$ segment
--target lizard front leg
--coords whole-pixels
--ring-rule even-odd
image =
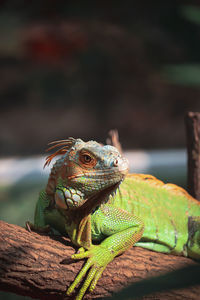
[[[30,232],[32,230],[40,232],[47,232],[47,233],[51,231],[50,225],[46,223],[45,218],[45,211],[48,206],[49,206],[50,200],[44,190],[43,189],[40,193],[36,206],[35,210],[34,219],[34,224],[28,221],[26,223],[26,229]]]
[[[90,270],[88,275],[75,300],[80,300],[84,295],[87,289],[91,291],[95,288],[96,284],[107,264],[113,260],[115,256],[119,255],[129,248],[140,239],[143,233],[144,226],[142,221],[138,218],[120,209],[113,207],[110,205],[105,205],[95,212],[92,217],[92,227],[93,235],[95,235],[95,228],[98,228],[98,233],[106,238],[98,245],[92,245],[89,250],[84,250],[84,248],[81,248],[79,253],[72,256],[73,259],[79,259],[88,258],[86,263],[74,281],[68,289],[67,294],[69,295],[73,292],[75,288],[80,282],[88,270]]]
[[[51,208],[50,209],[50,205],[51,199],[44,190],[40,192],[39,198],[36,205],[34,217],[34,224],[28,221],[26,223],[26,227],[28,231],[34,230],[35,231],[49,233],[53,233],[53,229],[55,229],[61,233],[61,234],[66,235],[65,224],[66,220],[65,219],[59,212],[55,207]]]

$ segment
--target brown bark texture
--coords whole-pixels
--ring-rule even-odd
[[[185,118],[186,132],[187,143],[188,161],[188,190],[191,195],[197,199],[200,200],[200,113],[196,112],[188,112],[188,113]]]
[[[70,256],[75,250],[70,242],[68,238],[63,237],[43,235],[33,232],[29,232],[25,229],[21,227],[0,221],[0,290],[6,291],[28,296],[39,299],[58,299],[71,298],[66,296],[66,289],[74,279],[84,262],[80,261],[75,262],[71,260]],[[107,267],[99,281],[94,292],[85,296],[85,299],[90,299],[106,297],[128,285],[128,284],[136,282],[142,279],[172,271],[190,265],[197,265],[197,263],[187,258],[153,252],[137,247],[133,247],[122,255],[114,259]],[[164,292],[151,296],[147,296],[143,299],[199,299],[200,289],[200,284],[189,288],[186,288]]]

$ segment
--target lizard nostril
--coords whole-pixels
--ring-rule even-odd
[[[113,164],[116,168],[118,165],[118,159],[115,159],[113,163]]]

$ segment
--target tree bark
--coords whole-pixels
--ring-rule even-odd
[[[6,291],[41,299],[59,299],[70,298],[65,295],[67,286],[73,281],[76,275],[81,268],[83,261],[73,262],[70,257],[75,251],[69,239],[52,235],[51,236],[43,235],[33,232],[29,232],[23,228],[0,221],[0,290]],[[175,270],[188,265],[194,265],[198,264],[187,258],[153,252],[138,247],[134,247],[112,261],[107,267],[99,281],[95,291],[91,294],[86,294],[86,299],[98,298],[112,295],[113,292],[121,289],[129,284],[139,280],[170,271]],[[169,291],[158,294],[156,299],[198,299],[200,292],[200,286],[195,286],[189,288]],[[145,299],[152,299],[152,297],[145,297]]]
[[[194,112],[189,112],[186,116],[185,120],[186,130],[187,145],[188,159],[188,192],[194,197],[199,200],[200,200],[200,113]]]

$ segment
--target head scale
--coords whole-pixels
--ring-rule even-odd
[[[55,156],[62,155],[60,159],[57,160],[52,169],[46,191],[54,192],[58,190],[57,194],[57,204],[61,206],[61,202],[64,209],[65,205],[67,209],[77,209],[90,199],[95,203],[97,198],[101,199],[105,198],[107,199],[111,192],[114,192],[124,178],[128,170],[128,162],[119,152],[115,147],[108,145],[104,146],[94,141],[85,142],[80,139],[70,138],[66,140],[62,140],[50,143],[54,145],[47,150],[51,150],[61,146],[61,148],[47,157],[45,165],[48,165]],[[99,196],[103,194],[103,198]]]

